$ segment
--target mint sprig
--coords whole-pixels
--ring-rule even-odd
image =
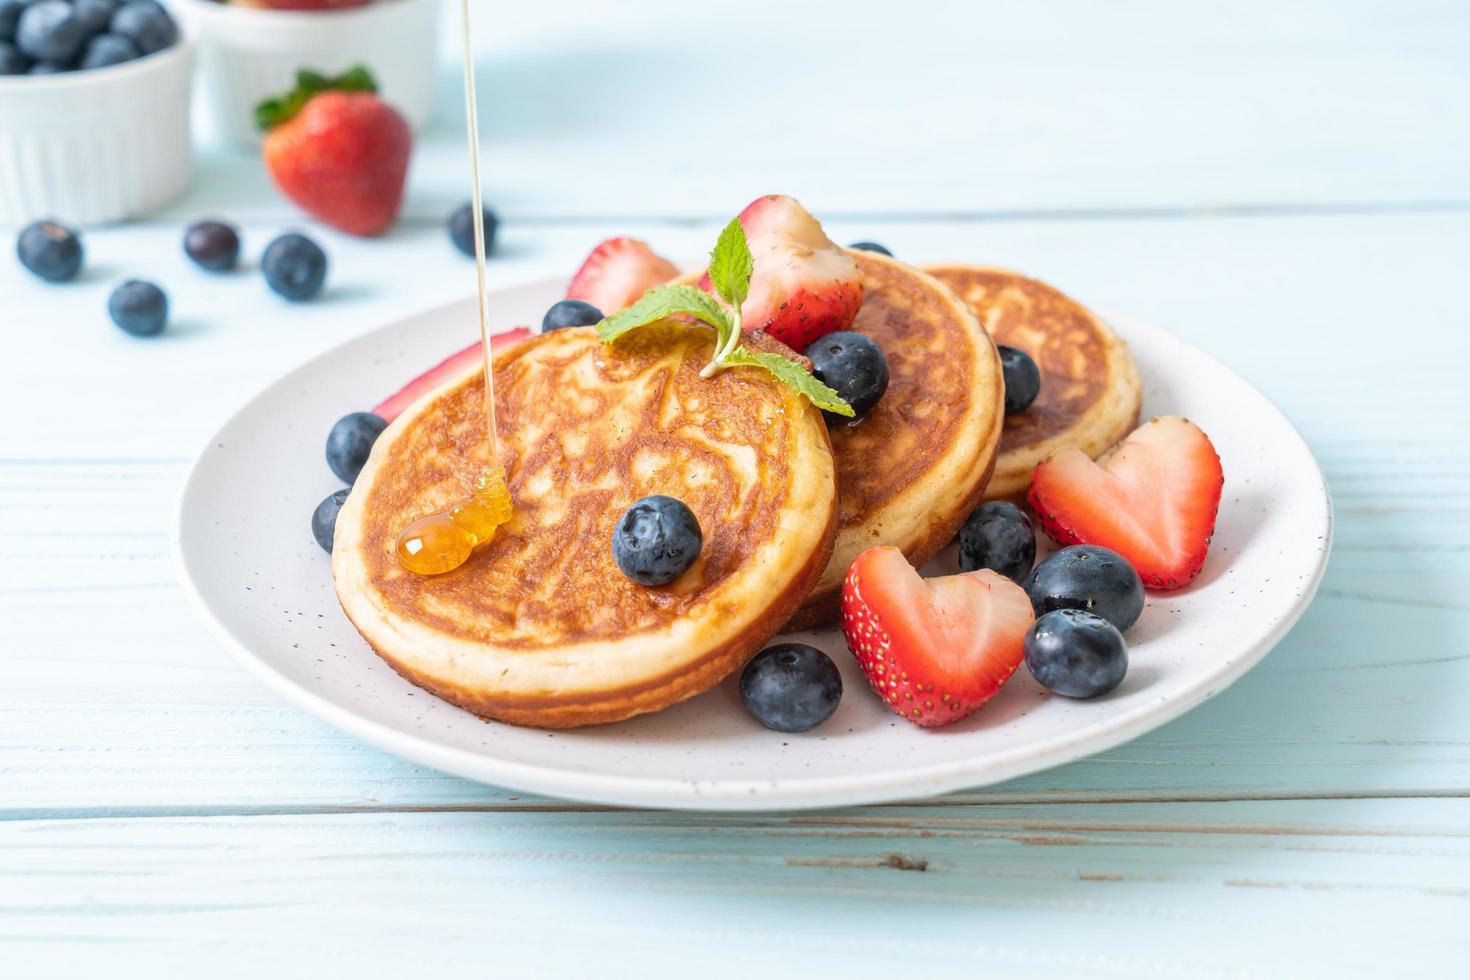
[[[824,411],[852,418],[855,411],[833,390],[795,361],[773,352],[753,351],[739,343],[743,332],[741,306],[747,298],[755,264],[743,229],[737,217],[722,230],[711,255],[708,273],[718,299],[691,285],[662,286],[649,290],[629,308],[603,319],[596,327],[599,338],[608,344],[629,331],[675,315],[688,315],[716,330],[715,354],[701,372],[701,376],[707,378],[730,366],[758,366]]]

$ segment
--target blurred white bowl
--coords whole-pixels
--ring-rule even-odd
[[[169,48],[131,62],[105,68],[38,76],[0,76],[0,226],[18,226],[44,217],[82,226],[115,221],[141,215],[173,199],[187,187],[192,171],[189,108],[194,42],[188,31],[182,31],[178,42]]]
[[[361,63],[373,74],[383,98],[402,113],[414,129],[421,129],[432,114],[437,76],[438,0],[379,0],[362,7],[325,11],[285,11],[223,4],[208,0],[174,0],[173,8],[199,35],[203,99],[216,134],[241,145],[257,145],[262,137],[254,123],[254,107],[262,100],[293,88],[297,71],[306,67],[332,76]]]

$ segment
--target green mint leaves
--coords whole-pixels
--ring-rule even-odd
[[[602,320],[596,327],[599,338],[607,344],[633,329],[676,315],[688,315],[716,330],[715,354],[700,374],[707,378],[730,366],[752,366],[762,368],[822,410],[847,417],[855,415],[851,407],[833,390],[795,361],[775,353],[750,350],[739,343],[742,336],[741,307],[748,295],[755,263],[743,229],[737,217],[722,230],[710,257],[709,278],[720,300],[691,285],[662,286],[650,290],[628,308]]]

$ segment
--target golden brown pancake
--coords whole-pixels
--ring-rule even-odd
[[[1039,395],[1027,411],[1006,417],[996,469],[984,494],[986,500],[1024,497],[1036,465],[1057,450],[1074,445],[1095,459],[1137,425],[1142,390],[1136,366],[1124,343],[1086,308],[1049,285],[1007,270],[964,265],[941,265],[927,270],[967,303],[996,343],[1019,348],[1034,358],[1042,375]]]
[[[394,552],[395,536],[407,523],[466,495],[485,459],[482,372],[469,372],[420,400],[381,435],[338,518],[333,555],[334,578],[343,608],[371,646],[407,679],[476,714],[519,724],[558,728],[614,721],[664,707],[709,689],[758,650],[797,609],[827,565],[835,532],[836,492],[830,443],[819,411],[759,368],[732,368],[704,380],[697,373],[713,353],[713,332],[670,323],[636,330],[608,348],[587,328],[566,329],[532,338],[501,355],[496,362],[497,426],[515,509],[513,518],[461,568],[440,576],[422,577],[402,568]],[[639,587],[621,574],[610,555],[612,527],[632,501],[655,492],[677,497],[693,509],[705,537],[697,564],[666,588]]]

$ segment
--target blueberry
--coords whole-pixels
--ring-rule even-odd
[[[812,362],[814,376],[836,391],[855,410],[854,420],[863,418],[878,402],[886,391],[889,381],[889,372],[886,359],[876,343],[865,335],[848,331],[837,331],[824,336],[808,346],[804,353]],[[848,421],[845,417],[827,414],[829,423]]]
[[[78,66],[82,70],[94,69],[122,63],[137,59],[142,56],[132,41],[120,35],[103,33],[96,36],[89,41]]]
[[[128,37],[144,55],[155,53],[174,44],[178,37],[178,29],[166,10],[154,0],[128,0],[113,13],[110,23],[110,32]]]
[[[868,241],[858,241],[847,246],[851,249],[878,253],[887,256],[892,257],[893,253],[887,248],[879,243]]]
[[[568,299],[557,302],[550,307],[543,318],[542,333],[569,327],[594,325],[604,318],[603,312],[591,304],[578,300]]]
[[[124,331],[135,336],[147,337],[159,334],[167,324],[168,302],[166,295],[155,283],[139,280],[128,280],[117,287],[108,298],[108,310],[113,322]]]
[[[311,529],[317,543],[330,554],[333,548],[335,527],[339,511],[348,497],[349,489],[344,488],[329,495],[319,503],[312,514]]]
[[[1033,359],[1025,352],[1013,347],[997,345],[1003,371],[1005,391],[1004,405],[1006,414],[1024,412],[1032,404],[1039,393],[1041,381],[1039,369]]]
[[[1138,620],[1144,606],[1145,596],[1140,577],[1126,559],[1110,549],[1091,545],[1075,545],[1061,549],[1040,563],[1023,583],[1037,616],[1059,609],[1077,609],[1091,612],[1107,620],[1120,630],[1127,630]]]
[[[1031,570],[1035,558],[1036,544],[1031,522],[1027,514],[1014,504],[1003,501],[993,501],[981,505],[971,513],[959,533],[959,567],[964,573],[986,567],[1019,583],[1023,581]]]
[[[22,12],[34,0],[0,0],[0,41],[13,41],[18,21]]]
[[[765,727],[776,731],[793,733],[809,731],[826,721],[837,710],[843,691],[841,675],[829,655],[814,647],[798,643],[783,643],[766,648],[749,661],[742,672],[739,683],[740,695],[747,709]]]
[[[375,414],[364,412],[354,412],[343,417],[334,424],[327,437],[325,451],[326,461],[333,472],[346,483],[353,484],[368,458],[374,443],[387,426],[387,422]]]
[[[81,21],[77,18],[71,5],[63,0],[40,0],[29,5],[21,13],[15,30],[15,42],[24,54],[33,59],[56,64],[68,64],[76,57],[87,37]]]
[[[240,240],[237,232],[232,226],[216,221],[200,221],[188,227],[184,240],[184,251],[198,266],[210,271],[227,271],[235,267],[240,249]]]
[[[117,0],[74,0],[73,6],[75,15],[82,24],[86,36],[90,37],[107,32],[110,24],[111,18],[117,7]]]
[[[661,586],[671,583],[692,566],[702,548],[702,534],[696,517],[683,502],[667,496],[652,495],[637,501],[623,514],[612,534],[612,554],[620,570],[632,581],[645,586]]]
[[[1050,612],[1038,619],[1024,639],[1024,654],[1027,667],[1038,682],[1053,692],[1075,698],[1091,698],[1105,694],[1117,687],[1126,674],[1128,663],[1126,644],[1120,631],[1103,617],[1077,609],[1062,609]]]
[[[317,295],[323,286],[327,270],[327,256],[315,242],[301,234],[289,233],[276,238],[268,245],[262,257],[262,271],[271,290],[291,301],[306,301]]]
[[[76,233],[61,224],[50,221],[40,221],[27,226],[21,233],[17,241],[17,254],[24,267],[42,279],[52,282],[70,281],[81,268],[83,257],[82,245]]]
[[[475,253],[472,213],[472,204],[465,203],[454,211],[448,219],[448,229],[451,239],[457,248],[465,254],[473,257]],[[485,249],[487,256],[492,252],[498,226],[498,218],[494,211],[487,206],[483,210]]]
[[[31,63],[13,44],[7,41],[0,41],[0,76],[7,75],[17,75],[27,73]]]

